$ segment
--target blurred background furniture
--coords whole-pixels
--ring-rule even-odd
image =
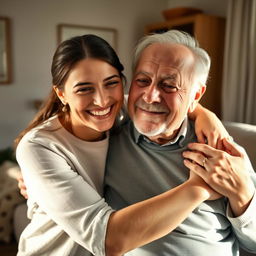
[[[17,184],[17,177],[20,173],[20,169],[16,161],[12,148],[7,148],[0,151],[0,188],[1,186],[0,195],[0,255],[9,256],[16,255],[17,251],[17,244],[16,240],[14,236],[14,227],[13,225],[14,213],[16,210],[16,206],[20,204],[25,202],[25,199],[20,195],[19,190]]]
[[[256,171],[256,125],[253,125],[235,122],[230,122],[224,121],[223,123],[230,134],[233,138],[235,142],[244,147],[251,161],[255,171]]]

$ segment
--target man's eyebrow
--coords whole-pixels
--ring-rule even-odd
[[[168,79],[172,80],[177,79],[177,74],[167,74],[169,75],[165,75],[161,78],[164,79]]]
[[[136,75],[141,75],[139,74],[143,75],[150,76],[152,75],[152,73],[144,71],[138,71],[138,72],[134,74]]]

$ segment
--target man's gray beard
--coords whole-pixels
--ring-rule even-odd
[[[165,132],[167,128],[165,123],[164,123],[158,128],[151,131],[145,132],[144,132],[140,129],[136,123],[136,121],[134,121],[134,125],[138,132],[147,137],[153,137],[161,134]]]

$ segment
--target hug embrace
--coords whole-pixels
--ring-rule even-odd
[[[77,36],[61,43],[54,54],[52,64],[52,86],[50,94],[33,120],[17,139],[17,159],[21,168],[28,197],[28,215],[31,221],[22,233],[19,243],[19,256],[37,255],[64,255],[71,256],[98,255],[175,256],[186,255],[206,256],[227,255],[239,255],[239,246],[256,253],[256,199],[255,193],[256,177],[245,151],[232,141],[218,118],[211,112],[200,105],[199,101],[205,92],[210,65],[210,57],[189,34],[179,31],[171,30],[165,33],[146,36],[137,45],[134,58],[132,78],[127,105],[124,101],[123,89],[125,82],[122,65],[114,50],[105,40],[94,35]]]

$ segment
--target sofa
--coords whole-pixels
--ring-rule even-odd
[[[256,125],[245,124],[243,123],[231,122],[223,121],[224,124],[229,133],[233,138],[235,142],[244,147],[248,155],[253,166],[255,171],[256,171]]]
[[[12,148],[7,148],[0,151],[0,188],[1,186],[0,195],[0,255],[9,256],[16,255],[17,249],[17,244],[16,240],[14,236],[14,224],[13,226],[14,213],[17,206],[21,204],[24,204],[25,200],[20,194],[17,184],[17,177],[20,171],[19,167],[15,159]]]
[[[0,242],[0,255],[7,256],[11,256],[16,255],[17,249],[17,242],[19,238],[20,234],[29,221],[26,216],[26,205],[25,200],[16,194],[18,203],[14,204],[14,205],[11,211],[12,213],[12,232],[11,241],[3,243],[3,241]],[[254,168],[256,171],[256,159],[255,155],[256,147],[256,126],[254,125],[245,124],[232,122],[223,122],[226,128],[235,141],[246,149],[247,152]],[[241,256],[255,256],[256,254],[252,254],[245,252],[241,249]],[[11,156],[12,165],[10,166],[17,168],[15,165],[15,160]],[[0,168],[0,178],[1,176],[1,170]],[[0,207],[1,205],[1,199],[0,197]],[[10,161],[10,155],[8,159]],[[19,190],[16,188],[16,192]],[[2,158],[0,157],[0,162]],[[1,153],[0,151],[0,155],[1,157]]]

